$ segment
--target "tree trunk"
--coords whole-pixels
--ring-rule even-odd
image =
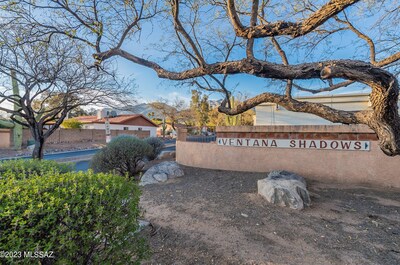
[[[373,111],[373,115],[368,120],[366,124],[377,133],[379,141],[379,146],[384,153],[389,156],[400,155],[400,119],[397,106],[398,100],[399,88],[397,80],[395,78],[386,88],[375,84],[370,85],[373,89],[370,95],[370,99]]]
[[[40,139],[35,139],[35,146],[32,153],[32,158],[35,159],[39,159],[39,160],[43,159],[44,143],[44,138],[38,138]]]

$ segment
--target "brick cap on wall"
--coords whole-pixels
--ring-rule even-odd
[[[296,132],[319,133],[365,133],[369,134],[374,133],[368,126],[364,125],[279,125],[275,126],[216,126],[216,133],[231,132],[255,132],[253,133],[262,132]]]

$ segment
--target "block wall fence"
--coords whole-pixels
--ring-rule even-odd
[[[106,137],[105,130],[95,129],[58,129],[47,139],[46,143],[68,143],[91,142],[105,142]],[[114,137],[120,135],[135,135],[140,138],[145,138],[150,136],[150,132],[148,131],[121,130],[111,130],[111,136]],[[28,139],[32,138],[29,130],[24,130],[24,134],[23,138],[24,144]]]
[[[226,170],[256,172],[268,172],[274,170],[288,170],[312,179],[323,181],[335,181],[343,183],[360,184],[370,184],[376,186],[383,186],[400,188],[400,156],[388,157],[379,149],[376,134],[366,126],[358,125],[328,125],[324,126],[258,126],[216,127],[217,138],[272,139],[334,140],[370,141],[370,150],[366,151],[303,149],[231,146],[218,145],[214,142],[210,143],[185,142],[187,131],[183,129],[179,130],[176,148],[176,161],[183,165],[204,168]]]
[[[0,129],[0,148],[9,148],[11,145],[11,134],[12,134],[10,130],[8,129]]]
[[[105,143],[106,139],[105,130],[89,129],[57,129],[45,142],[54,144],[61,143],[68,143],[91,142],[100,142]],[[0,129],[0,148],[11,148],[13,144],[12,141],[12,130],[6,129]],[[150,136],[150,131],[144,131],[122,130],[111,130],[111,136],[114,137],[120,135],[134,135],[140,138],[145,138]],[[29,130],[30,129],[23,129],[23,147],[26,147],[29,139],[33,139]]]

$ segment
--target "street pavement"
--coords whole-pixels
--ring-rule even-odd
[[[83,150],[63,152],[57,153],[47,154],[43,155],[45,160],[55,160],[61,162],[70,162],[75,163],[75,171],[86,171],[89,167],[89,162],[93,155],[101,149],[89,149],[87,150]],[[176,150],[176,140],[174,139],[164,140],[165,146],[162,152],[170,152]],[[22,156],[20,157],[13,157],[1,159],[0,160],[19,159],[28,159],[32,156]]]

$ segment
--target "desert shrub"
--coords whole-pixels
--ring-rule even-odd
[[[62,122],[61,126],[62,128],[71,129],[78,129],[82,128],[83,123],[76,119],[72,118],[71,119],[67,119]]]
[[[127,175],[129,178],[133,178],[144,166],[143,159],[150,155],[152,151],[152,147],[143,140],[136,137],[128,136],[119,136],[115,138],[105,147],[95,154],[91,161],[90,166],[95,172],[113,172],[122,176]]]
[[[0,250],[19,250],[33,253],[45,253],[54,257],[40,259],[40,264],[139,264],[141,260],[148,256],[149,250],[144,240],[139,237],[138,231],[138,219],[140,212],[138,207],[140,192],[136,183],[129,181],[124,177],[104,173],[97,174],[89,172],[46,173],[28,178],[5,178],[0,180]],[[19,262],[26,264],[38,263],[38,259],[3,259],[3,261],[12,264]]]
[[[14,160],[0,161],[0,180],[4,174],[9,177],[13,176],[17,178],[26,178],[35,175],[40,175],[47,172],[52,173],[65,173],[73,171],[73,165],[70,163],[59,163],[55,161],[47,160],[25,159],[16,159]]]
[[[149,160],[153,160],[158,157],[158,156],[161,152],[165,145],[161,138],[153,137],[149,137],[144,140],[148,143],[148,144],[152,146],[152,148],[153,148],[151,153],[148,157]]]

